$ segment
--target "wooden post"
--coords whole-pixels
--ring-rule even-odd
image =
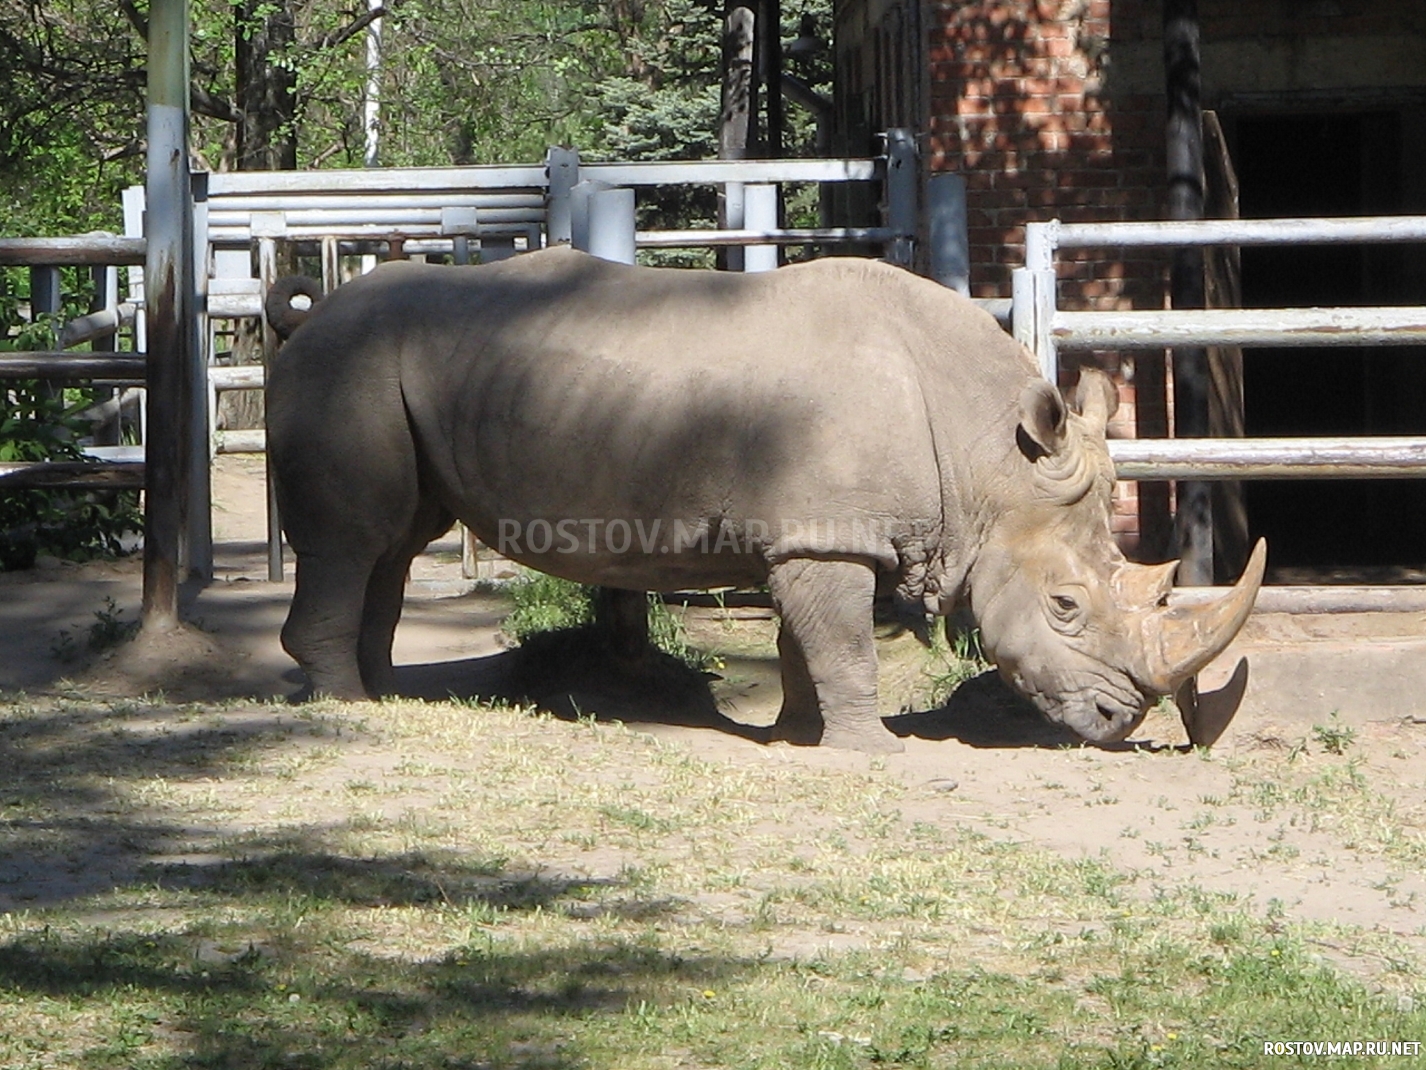
[[[1200,53],[1197,0],[1164,0],[1163,37],[1166,78],[1167,113],[1168,213],[1170,220],[1202,219],[1204,199]],[[1177,489],[1176,536],[1181,564],[1177,582],[1187,586],[1212,584],[1213,566],[1211,489],[1202,483],[1180,482]],[[1209,403],[1210,377],[1206,349],[1196,347],[1175,347],[1172,352],[1174,392],[1175,435],[1182,438],[1203,437],[1209,433]],[[1200,247],[1185,246],[1174,249],[1171,273],[1171,305],[1175,308],[1203,308],[1205,303],[1204,258]]]
[[[178,625],[179,542],[188,489],[188,452],[192,283],[192,209],[189,163],[189,33],[187,0],[153,0],[150,8],[148,64],[145,299],[146,303],[148,424],[145,446],[145,525],[142,618],[143,628],[166,632]]]

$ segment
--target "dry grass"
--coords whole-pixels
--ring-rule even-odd
[[[968,822],[917,818],[919,790],[874,762],[857,769],[789,760],[780,748],[751,749],[743,761],[711,760],[623,727],[457,703],[177,706],[160,702],[101,703],[77,695],[52,701],[14,697],[0,706],[1,893],[17,907],[0,920],[0,1065],[8,1067],[279,1068],[1058,1066],[1257,1066],[1263,1040],[1312,1038],[1426,1039],[1419,966],[1387,935],[1296,923],[1188,884],[1155,888],[1101,859],[1073,859],[973,830]],[[1349,756],[1327,764],[1237,765],[1232,783],[1274,820],[1300,815],[1414,863],[1422,841],[1355,777]],[[1369,985],[1338,971],[1326,954],[1347,944],[1383,964]]]

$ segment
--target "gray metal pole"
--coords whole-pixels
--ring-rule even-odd
[[[570,149],[551,147],[547,154],[547,203],[546,244],[572,243],[571,191],[579,181],[580,166],[578,153]]]
[[[943,173],[932,176],[927,183],[931,277],[942,284],[968,296],[970,292],[970,261],[965,177],[958,173]]]
[[[632,188],[596,189],[588,200],[588,250],[594,255],[606,260],[627,264],[635,263],[635,197]]]
[[[748,184],[743,187],[744,199],[744,215],[743,226],[754,231],[769,231],[777,229],[779,224],[778,201],[778,187],[774,184]],[[743,253],[743,271],[749,273],[775,270],[778,266],[778,248],[774,244],[745,246]]]
[[[190,333],[188,357],[189,393],[189,492],[181,561],[188,575],[208,582],[213,576],[211,469],[213,450],[211,401],[213,397],[209,381],[211,337],[206,313],[209,251],[207,239],[207,172],[193,172],[190,177],[193,204],[191,236],[192,240],[192,286],[193,304],[185,321]]]
[[[917,218],[918,152],[913,132],[902,128],[894,128],[887,131],[887,162],[885,200],[886,206],[886,224],[899,235],[889,243],[885,259],[890,262],[908,268],[912,267],[914,252],[914,237]]]
[[[189,155],[189,25],[187,0],[152,0],[149,15],[147,138],[145,297],[147,328],[148,437],[145,443],[145,530],[142,610],[143,628],[164,631],[178,625],[179,542],[188,488],[186,442],[190,415],[188,402],[193,281]]]

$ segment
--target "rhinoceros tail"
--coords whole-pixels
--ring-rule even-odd
[[[264,310],[269,323],[281,338],[286,339],[305,321],[311,310],[323,296],[321,282],[308,276],[293,275],[280,278],[269,288],[264,305]],[[304,297],[309,299],[305,307],[294,306],[294,299]]]

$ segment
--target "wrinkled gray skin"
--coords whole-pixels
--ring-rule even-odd
[[[1050,718],[1097,742],[1124,738],[1159,694],[1169,693],[1223,647],[1245,618],[1261,573],[1261,551],[1233,600],[1191,617],[1162,607],[1171,569],[1128,565],[1109,535],[1111,468],[1103,436],[1114,392],[1104,376],[1087,372],[1071,405],[1039,377],[1027,353],[974,305],[939,285],[875,261],[831,258],[759,275],[628,268],[559,247],[476,268],[391,263],[318,303],[278,355],[267,390],[268,439],[283,524],[297,556],[297,590],[281,639],[317,692],[354,699],[393,691],[391,645],[410,559],[456,519],[525,565],[579,582],[638,591],[768,583],[778,611],[784,699],[775,736],[876,752],[901,748],[879,719],[871,605],[880,591],[918,623],[967,599],[991,659]]]

